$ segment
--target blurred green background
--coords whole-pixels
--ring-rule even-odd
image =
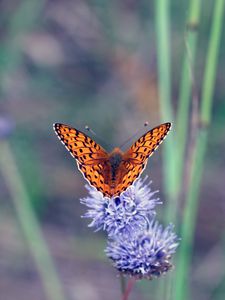
[[[106,240],[103,233],[94,233],[87,227],[88,221],[80,217],[86,210],[79,202],[79,198],[86,196],[85,183],[72,158],[59,142],[52,128],[54,122],[66,123],[83,131],[87,123],[106,143],[95,137],[108,151],[122,143],[148,120],[151,128],[163,121],[172,121],[174,125],[174,137],[176,138],[176,118],[165,119],[159,98],[157,58],[159,54],[157,45],[158,35],[156,17],[157,1],[139,0],[110,1],[96,0],[91,1],[73,0],[24,0],[20,1],[2,0],[0,4],[0,95],[1,99],[0,116],[1,159],[0,182],[0,299],[8,300],[93,299],[120,299],[118,275],[104,256]],[[212,120],[208,130],[208,139],[194,237],[194,246],[190,272],[191,299],[224,299],[225,295],[225,155],[225,54],[225,37],[223,31],[218,54],[218,64],[213,97]],[[185,40],[186,20],[189,13],[189,1],[164,1],[170,16],[169,43],[164,50],[169,53],[171,69],[170,82],[172,109],[176,113],[178,105],[182,66],[185,51]],[[200,96],[205,66],[215,0],[205,0],[201,7],[199,20],[197,50],[194,66],[194,77],[196,90]],[[162,150],[170,138],[170,134],[159,150],[150,160],[145,172],[153,182],[152,189],[160,189],[160,196],[164,203],[168,202],[164,170],[162,166]],[[137,284],[131,299],[158,299],[157,291],[160,279],[150,282],[144,281]],[[178,198],[178,215],[182,215],[184,200],[181,194]],[[159,216],[163,219],[164,206],[157,209]],[[175,147],[170,156],[176,156]],[[176,233],[180,231],[178,222]]]

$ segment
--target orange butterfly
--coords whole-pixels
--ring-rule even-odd
[[[78,167],[88,182],[104,195],[109,197],[118,196],[130,186],[140,175],[146,166],[148,157],[152,155],[166,136],[171,128],[171,123],[164,123],[150,130],[137,140],[124,154],[119,148],[115,148],[111,153],[107,153],[103,148],[88,136],[82,132],[67,125],[55,123],[53,127],[58,137],[68,150],[72,156],[76,159]]]

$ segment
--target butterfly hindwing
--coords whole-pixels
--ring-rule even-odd
[[[93,165],[84,165],[78,164],[78,166],[81,171],[85,177],[89,182],[92,186],[93,186],[105,196],[111,196],[110,193],[110,187],[108,182],[107,181],[108,176],[109,178],[110,167],[106,161],[105,163],[101,163]]]
[[[121,172],[122,178],[119,184],[116,186],[115,191],[115,195],[119,195],[119,194],[127,189],[140,175],[144,169],[145,168],[145,164],[133,165],[135,164],[131,163],[124,161],[121,166],[121,170],[123,170],[123,172]]]

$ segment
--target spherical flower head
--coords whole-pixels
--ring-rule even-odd
[[[127,236],[136,231],[145,230],[148,222],[148,216],[152,217],[156,214],[154,210],[156,205],[161,203],[159,199],[154,196],[159,191],[152,191],[150,187],[151,181],[146,185],[147,176],[144,180],[138,179],[137,181],[118,197],[113,198],[103,197],[102,193],[89,186],[86,186],[89,192],[89,196],[81,200],[81,203],[86,205],[89,208],[84,217],[93,219],[89,226],[94,227],[96,231],[102,229],[107,231],[109,238],[118,235]]]
[[[146,278],[147,279],[151,279],[154,277],[158,277],[162,274],[167,272],[172,267],[171,256],[175,252],[178,245],[178,239],[176,235],[173,231],[173,225],[170,225],[164,229],[159,223],[153,220],[151,221],[147,230],[135,234],[126,239],[118,238],[109,241],[106,250],[105,249],[107,255],[113,262],[114,267],[123,274],[133,276],[138,279]]]

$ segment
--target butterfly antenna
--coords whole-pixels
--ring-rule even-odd
[[[97,134],[87,125],[86,124],[85,129],[90,132],[94,135],[97,136]]]
[[[127,143],[131,141],[143,128],[142,126],[141,128],[140,128],[130,137],[121,145],[120,144],[120,148],[124,147]],[[148,121],[147,120],[144,124],[144,128],[145,127],[149,125]]]
[[[93,131],[87,124],[85,127],[86,130],[98,138],[102,143],[103,144],[107,146],[107,147],[111,147],[112,149],[112,145],[111,145],[107,143],[100,137],[94,132],[96,131]]]

